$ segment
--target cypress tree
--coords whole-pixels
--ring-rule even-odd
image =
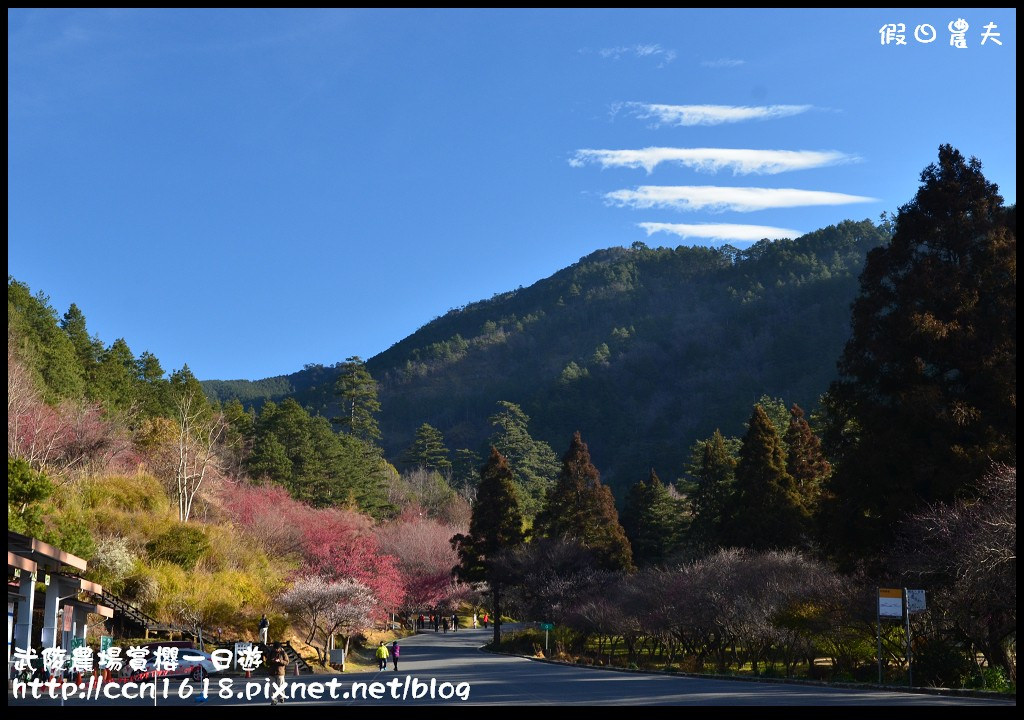
[[[555,485],[550,490],[543,508],[535,520],[534,531],[539,536],[553,538],[570,537],[592,550],[602,566],[608,569],[633,569],[632,553],[629,541],[620,523],[611,490],[600,482],[600,474],[591,461],[588,448],[577,431],[574,435],[569,449],[563,457],[562,470]]]
[[[891,242],[870,252],[860,279],[860,293],[853,306],[851,336],[838,363],[840,377],[829,388],[826,446],[836,465],[823,512],[825,538],[835,556],[844,562],[881,552],[893,539],[896,525],[908,514],[935,502],[948,502],[971,492],[991,461],[1016,462],[1016,340],[1015,207],[1006,208],[996,186],[986,180],[976,157],[969,160],[949,145],[940,146],[938,160],[921,172],[921,185],[912,201],[899,209]]]
[[[669,557],[679,544],[683,519],[680,504],[671,497],[668,491],[652,467],[647,482],[639,481],[631,487],[626,499],[621,519],[622,526],[630,541],[634,561],[639,565],[660,563]]]
[[[459,557],[459,563],[452,572],[465,582],[487,582],[492,596],[494,620],[494,641],[496,646],[500,640],[501,600],[502,580],[493,562],[500,551],[521,545],[524,541],[523,521],[513,481],[513,475],[505,458],[492,445],[488,460],[480,471],[480,481],[472,513],[468,535],[457,534],[450,540]]]
[[[831,467],[822,452],[820,439],[814,434],[805,418],[803,410],[794,403],[790,411],[790,419],[785,438],[788,449],[786,465],[787,471],[793,478],[802,504],[807,511],[813,515],[817,509],[821,491],[821,486],[831,472]]]
[[[691,472],[696,478],[696,487],[692,496],[692,510],[693,520],[690,527],[689,538],[693,545],[707,549],[723,545],[725,525],[734,490],[737,461],[720,431],[716,429],[710,439],[698,443]],[[730,438],[729,442],[740,445],[736,438]]]
[[[787,471],[781,441],[772,422],[760,404],[756,404],[740,452],[740,458],[736,468],[735,494],[729,521],[728,539],[735,545],[757,549],[772,549],[790,547],[798,544],[807,528],[807,514],[801,504],[793,478]]]

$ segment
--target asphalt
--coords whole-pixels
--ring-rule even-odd
[[[287,677],[292,698],[286,701],[285,706],[443,704],[448,705],[617,705],[757,706],[905,707],[926,706],[1015,706],[1015,700],[930,695],[916,693],[755,682],[615,671],[538,662],[525,658],[485,652],[482,648],[492,633],[481,629],[444,633],[427,632],[402,640],[398,672],[387,671]],[[233,678],[223,697],[218,696],[220,677],[210,678],[209,698],[203,702],[177,696],[177,681],[172,681],[168,698],[158,692],[157,705],[204,707],[231,705],[267,705],[266,678],[254,678],[249,688],[253,698],[237,697],[246,690],[246,680]],[[68,699],[64,705],[79,707],[91,705],[153,706],[153,699],[134,700],[116,699]],[[51,699],[13,698],[9,693],[9,705],[61,704]],[[312,699],[308,692],[333,679],[337,682],[332,700],[330,687],[324,687],[320,699]]]

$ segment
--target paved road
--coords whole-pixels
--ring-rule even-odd
[[[1014,702],[893,692],[823,688],[811,686],[675,677],[654,674],[628,673],[550,664],[483,652],[479,647],[489,639],[489,632],[481,629],[437,634],[430,632],[403,640],[399,671],[347,673],[343,676],[288,676],[293,692],[335,679],[335,700],[330,700],[328,687],[320,700],[292,698],[287,705],[327,704],[340,705],[363,704],[553,704],[751,706],[873,706],[963,705],[1014,706]],[[262,694],[266,679],[254,678],[251,690],[260,692],[247,701],[239,698],[224,699],[216,696],[218,678],[211,678],[210,697],[204,705],[269,704]],[[158,698],[158,705],[195,706],[195,700],[176,698],[172,682],[170,699]],[[109,705],[153,705],[152,700],[131,702],[120,699],[103,701]],[[245,680],[234,679],[231,694],[243,690]],[[382,684],[374,688],[381,697],[375,700],[369,693],[374,682]],[[53,702],[8,700],[13,704]],[[80,707],[86,702],[71,700],[65,704]],[[435,697],[429,696],[432,679]],[[414,700],[417,691],[424,696]]]

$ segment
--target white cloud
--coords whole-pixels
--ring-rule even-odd
[[[734,175],[761,174],[776,174],[789,171],[829,166],[859,160],[859,158],[836,151],[801,151],[712,148],[679,148],[650,147],[636,150],[580,149],[568,162],[574,167],[581,167],[589,163],[600,164],[602,168],[616,167],[643,168],[650,174],[662,162],[675,162],[698,171],[712,173],[731,169]]]
[[[682,238],[698,238],[714,240],[756,241],[763,239],[776,240],[786,238],[795,238],[804,234],[800,231],[769,226],[738,224],[683,224],[648,222],[638,224],[649,236],[657,232],[662,232],[676,235]]]
[[[631,207],[636,209],[657,208],[668,208],[684,211],[700,210],[750,212],[764,209],[787,208],[805,206],[840,205],[864,202],[875,202],[874,198],[830,192],[780,188],[727,187],[709,186],[641,186],[633,190],[620,190],[608,193],[604,197],[609,204]]]
[[[604,48],[598,51],[598,54],[605,58],[609,58],[617,60],[624,56],[631,55],[639,58],[650,57],[661,57],[661,62],[658,67],[663,67],[672,62],[677,57],[676,50],[663,48],[660,44],[638,44],[631,46],[619,46]]]
[[[700,66],[715,69],[735,67],[745,64],[746,61],[741,59],[722,58],[714,60],[706,60],[701,62]]]
[[[680,126],[715,125],[753,120],[762,120],[793,116],[810,110],[814,106],[808,105],[735,106],[717,105],[678,105],[634,103],[626,103],[639,119],[654,119],[657,126],[662,124]]]

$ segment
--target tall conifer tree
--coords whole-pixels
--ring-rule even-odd
[[[495,566],[494,559],[503,550],[513,548],[524,543],[523,519],[519,506],[510,468],[505,458],[492,445],[488,460],[479,472],[481,477],[473,508],[468,535],[457,534],[450,541],[458,553],[460,562],[452,571],[465,582],[487,582],[491,591],[494,619],[494,642],[496,646],[500,640],[502,579]]]
[[[575,539],[593,551],[601,564],[608,569],[631,569],[633,565],[630,543],[620,523],[611,490],[600,482],[600,473],[592,463],[587,446],[577,431],[573,436],[570,447],[563,458],[562,470],[555,485],[550,490],[543,508],[536,518],[534,529],[539,536],[554,538],[568,537]]]

